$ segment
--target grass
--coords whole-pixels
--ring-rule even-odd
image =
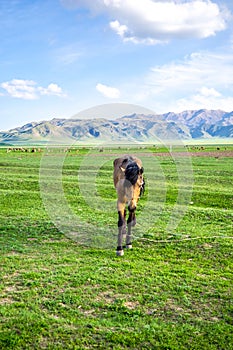
[[[193,192],[187,190],[187,184],[178,182],[177,163],[163,151],[159,158],[152,156],[153,149],[138,149],[133,152],[148,154],[146,161],[158,170],[157,174],[145,167],[147,191],[139,203],[137,238],[133,250],[128,251],[120,258],[115,256],[115,237],[113,237],[114,246],[107,249],[103,245],[99,249],[95,243],[81,245],[60,232],[46,211],[41,196],[39,184],[39,172],[42,153],[28,154],[13,152],[7,154],[5,149],[0,149],[0,266],[0,349],[7,349],[186,349],[233,349],[232,240],[233,233],[232,186],[232,157],[199,156],[192,158],[193,176]],[[96,231],[105,228],[111,232],[116,230],[115,191],[112,184],[112,158],[126,150],[108,150],[101,153],[95,150],[89,154],[87,149],[67,153],[62,171],[64,192],[70,207],[81,220],[94,226]],[[183,217],[168,229],[180,189],[185,188],[184,195],[191,195],[188,205],[177,203]],[[95,178],[95,191],[90,195],[87,184]],[[57,151],[50,163],[51,170],[56,164],[54,157],[63,155]],[[151,204],[148,198],[155,187],[155,202]],[[149,215],[147,209],[158,215],[152,220]],[[143,218],[148,218],[148,223],[143,225]],[[212,152],[217,148],[209,146]],[[103,206],[100,211],[98,203]]]

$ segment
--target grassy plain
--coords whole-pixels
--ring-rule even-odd
[[[233,147],[228,145],[217,152],[214,145],[204,150],[192,149],[192,167],[187,184],[180,183],[186,170],[184,161],[180,167],[178,158],[172,158],[165,149],[149,148],[134,148],[133,153],[153,161],[153,170],[158,169],[158,175],[146,167],[147,187],[145,195],[139,202],[138,214],[139,220],[138,236],[132,250],[126,251],[123,257],[115,257],[115,247],[99,248],[93,244],[81,245],[60,232],[46,211],[41,196],[39,182],[40,163],[43,153],[6,152],[4,148],[0,149],[0,311],[0,349],[149,349],[225,349],[233,349],[233,261],[232,257],[233,239],[233,190],[232,181]],[[129,150],[119,149],[94,150],[90,154],[88,149],[80,148],[67,153],[62,171],[62,179],[65,196],[74,213],[84,222],[94,225],[97,231],[106,226],[115,231],[117,218],[115,207],[107,212],[92,207],[91,202],[101,201],[110,205],[117,199],[112,183],[112,159]],[[179,191],[184,188],[184,199],[188,198],[188,204],[178,206],[182,214],[179,221],[168,229],[169,221],[173,214]],[[96,163],[99,167],[92,199],[89,192],[82,192],[79,188],[87,188],[92,172],[96,172]],[[80,167],[87,172],[87,178],[78,176]],[[155,188],[155,203],[150,203],[150,193]],[[148,212],[151,208],[151,214],[157,213],[152,226]],[[84,159],[91,159],[90,163],[82,165]],[[144,216],[148,222],[142,225]],[[182,173],[179,178],[177,166]],[[185,187],[190,184],[194,189]],[[180,155],[184,160],[187,155]],[[56,165],[51,163],[51,169]]]

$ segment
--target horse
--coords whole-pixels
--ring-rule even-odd
[[[132,227],[136,225],[136,217],[135,213],[138,201],[140,197],[144,191],[145,183],[143,175],[144,170],[142,166],[142,161],[134,156],[128,155],[124,155],[123,157],[115,159],[113,163],[114,168],[113,175],[113,179],[118,198],[117,199],[118,223],[118,233],[117,248],[116,252],[117,256],[124,256],[123,244],[122,246],[123,239],[126,239],[126,249],[132,249],[131,232]],[[128,209],[129,213],[127,221],[127,234],[126,231],[126,204],[128,204]]]

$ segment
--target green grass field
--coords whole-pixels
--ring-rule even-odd
[[[222,350],[233,349],[233,196],[232,176],[233,162],[233,147],[228,145],[217,152],[216,146],[208,146],[203,150],[193,149],[191,158],[184,154],[171,157],[165,149],[135,147],[131,152],[143,158],[145,163],[146,191],[137,208],[138,223],[132,250],[125,251],[123,258],[115,255],[117,227],[116,196],[112,181],[112,159],[132,150],[123,149],[89,150],[85,148],[73,149],[65,155],[58,148],[45,158],[44,152],[38,153],[7,152],[4,148],[0,149],[0,266],[0,349],[178,349],[205,349]],[[59,160],[62,165],[62,187],[66,201],[66,208],[61,195],[56,171]],[[59,220],[68,209],[73,213],[65,224]],[[71,229],[77,233],[73,240],[69,238]],[[49,209],[49,197],[54,203]],[[42,172],[43,158],[46,162]],[[42,192],[40,184],[46,186]]]

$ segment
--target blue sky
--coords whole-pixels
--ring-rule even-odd
[[[227,0],[53,0],[0,0],[0,32],[1,36],[0,55],[0,130],[6,130],[33,121],[47,120],[54,118],[69,118],[81,111],[97,105],[112,103],[126,103],[140,105],[159,113],[205,108],[233,111],[233,0]]]

